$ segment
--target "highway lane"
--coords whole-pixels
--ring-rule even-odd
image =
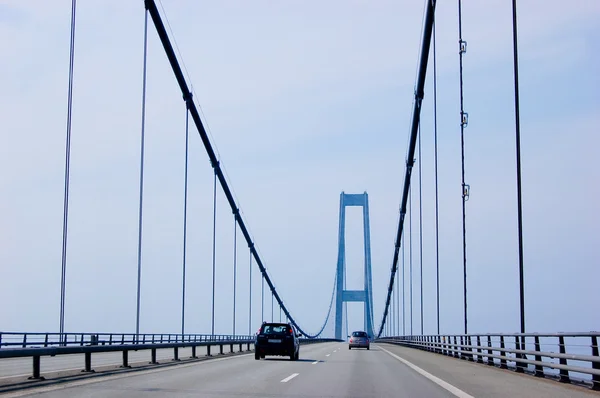
[[[535,397],[598,397],[600,394],[577,387],[563,385],[554,381],[542,380],[420,351],[401,352],[405,348],[387,345],[372,345],[370,350],[349,350],[346,343],[325,343],[301,346],[300,361],[290,361],[286,358],[272,357],[258,361],[254,360],[253,354],[225,357],[166,368],[159,368],[127,374],[118,374],[97,378],[80,380],[62,385],[52,385],[34,390],[6,394],[6,398],[23,396],[34,392],[44,397],[207,397],[429,397]]]

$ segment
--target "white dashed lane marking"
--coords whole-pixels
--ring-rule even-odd
[[[299,373],[295,373],[287,377],[280,381],[283,383],[285,383],[289,381],[299,375]]]

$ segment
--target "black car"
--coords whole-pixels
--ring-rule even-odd
[[[296,333],[293,327],[290,323],[268,323],[264,322],[256,335],[255,344],[255,359],[258,360],[268,355],[281,356],[289,356],[291,360],[298,360],[299,356],[299,339],[300,335]]]

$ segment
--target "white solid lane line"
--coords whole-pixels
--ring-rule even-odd
[[[457,397],[462,398],[474,398],[474,397],[452,385],[433,375],[424,370],[408,361],[389,351],[380,346],[379,347],[380,349],[404,364],[417,372],[431,381],[437,384]]]
[[[330,355],[331,354],[326,354],[326,357],[329,357]]]
[[[280,381],[283,383],[285,383],[289,381],[299,375],[299,373],[295,373],[287,377]]]

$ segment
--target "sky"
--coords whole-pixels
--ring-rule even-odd
[[[380,326],[392,260],[401,196],[425,2],[373,1],[162,1],[159,6],[210,135],[249,230],[278,292],[300,326],[308,332],[318,332],[328,311],[337,261],[339,193],[369,193],[374,311],[374,325]],[[600,3],[594,0],[518,2],[524,277],[526,330],[532,332],[600,330],[596,303],[600,302],[600,162],[598,158],[600,114]],[[135,330],[144,16],[143,1],[90,0],[77,2],[66,288],[65,330],[76,332],[131,332]],[[71,1],[0,0],[0,188],[0,331],[59,331],[62,230]],[[470,120],[465,132],[465,178],[471,193],[466,205],[467,287],[469,333],[519,331],[519,294],[512,18],[510,1],[465,1],[462,6],[462,33],[468,49],[463,59],[464,106]],[[149,20],[148,39],[140,331],[151,333],[175,333],[181,331],[184,178],[185,164],[185,105],[153,25]],[[457,334],[463,331],[463,282],[458,27],[457,2],[438,2],[436,13],[437,115],[439,215],[440,332]],[[422,154],[413,171],[412,230],[405,228],[404,333],[421,334],[420,266],[423,274],[423,334],[437,333],[434,147],[433,67],[430,61],[421,118]],[[197,132],[191,123],[189,142],[185,333],[210,333],[212,299],[213,172]],[[215,333],[233,333],[234,220],[221,189],[217,189]],[[261,321],[260,282],[255,264],[249,281],[249,250],[237,230],[235,310],[236,334],[254,333]],[[362,223],[360,208],[347,209],[347,288],[359,289],[363,284]],[[349,329],[362,329],[362,304],[348,304]],[[413,278],[412,316],[410,310],[409,257],[411,250]],[[270,294],[265,295],[264,319],[271,319]],[[422,257],[419,236],[419,203],[422,208]]]

